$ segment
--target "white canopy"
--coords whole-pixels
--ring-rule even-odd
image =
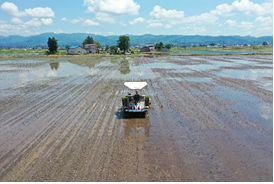
[[[147,82],[125,82],[124,85],[127,86],[129,89],[136,90],[134,89],[138,90],[137,89],[139,90],[143,88],[147,85]]]

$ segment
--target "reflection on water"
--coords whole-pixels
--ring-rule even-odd
[[[203,55],[210,54],[208,55],[213,54],[223,55],[226,54],[245,54],[258,53],[260,52],[256,52],[240,51],[230,51],[222,50],[224,51],[218,50],[189,50],[185,51],[182,51],[182,53],[187,54],[194,54]]]
[[[57,71],[59,67],[59,62],[54,62],[56,63],[50,63],[51,70],[56,70]]]
[[[130,65],[128,60],[127,59],[123,59],[122,62],[121,60],[119,64],[120,68],[120,73],[124,75],[125,75],[129,73],[130,73]]]
[[[124,125],[124,134],[125,138],[135,138],[141,143],[142,143],[146,142],[149,136],[150,132],[150,124],[149,117],[145,117],[147,118],[137,118],[127,119],[123,119]]]
[[[273,117],[273,105],[263,101],[260,97],[250,94],[250,93],[238,90],[237,91],[231,88],[225,87],[218,87],[211,91],[210,93],[219,98],[231,102],[229,103],[230,108],[237,112],[241,113],[246,119],[252,122],[254,121],[262,123],[263,122],[267,122],[270,124],[269,125],[274,123],[272,123]]]
[[[268,103],[263,102],[260,106],[259,109],[259,110],[261,117],[262,117],[267,120],[271,119],[272,122],[273,116],[273,105]]]
[[[67,60],[71,63],[76,64],[82,66],[88,66],[90,68],[94,68],[96,64],[98,64],[102,62],[103,62],[103,57],[92,57],[88,58],[74,58]]]

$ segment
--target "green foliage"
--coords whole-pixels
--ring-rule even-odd
[[[105,50],[106,51],[108,51],[109,47],[109,45],[106,45]]]
[[[110,52],[113,54],[117,54],[117,50],[118,50],[117,46],[110,46]]]
[[[262,45],[265,46],[269,44],[267,42],[263,42]]]
[[[129,50],[130,46],[130,38],[128,36],[122,35],[124,36],[120,36],[119,39],[118,41],[117,39],[117,47],[119,47],[122,52],[123,50],[123,54],[124,53]]]
[[[126,96],[124,96],[124,104],[122,105],[127,106],[128,106],[128,97]]]
[[[58,46],[57,41],[59,41],[54,38],[55,37],[51,38],[49,36],[48,40],[47,45],[48,43],[48,52],[45,53],[50,54],[56,54],[57,52]]]
[[[169,51],[171,48],[171,46],[172,45],[168,44],[164,47],[167,48]]]
[[[93,38],[89,36],[83,41],[83,44],[82,42],[83,47],[87,44],[93,44],[94,42]]]
[[[164,44],[161,42],[158,42],[157,44],[156,42],[155,49],[159,51],[164,47]]]
[[[94,44],[97,44],[98,48],[102,48],[101,44],[97,41],[94,41]]]
[[[145,106],[149,106],[149,96],[147,94],[145,97]]]

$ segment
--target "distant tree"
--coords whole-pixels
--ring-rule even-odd
[[[56,53],[58,48],[58,44],[56,43],[59,41],[54,38],[55,37],[51,38],[49,37],[48,41],[47,45],[48,43],[48,54],[55,54]]]
[[[165,49],[166,47],[169,51],[171,49],[171,45],[169,44],[165,45]]]
[[[117,50],[118,50],[117,46],[110,46],[110,52],[114,54],[117,54]]]
[[[265,46],[269,44],[267,42],[263,42],[262,45]]]
[[[68,50],[70,46],[68,45],[65,46],[66,50]]]
[[[93,44],[97,44],[98,48],[102,48],[101,44],[97,41],[96,42],[95,40]]]
[[[106,45],[105,50],[106,51],[108,51],[109,47],[109,45]]]
[[[163,43],[161,42],[159,42],[155,44],[155,49],[159,51],[164,47]]]
[[[93,38],[89,36],[83,41],[83,44],[82,42],[83,47],[87,44],[93,44],[94,42]]]
[[[123,54],[124,53],[129,50],[130,46],[130,38],[128,36],[122,35],[124,36],[120,36],[119,39],[118,41],[117,39],[117,47],[119,47],[122,52],[123,50]]]
[[[211,43],[210,46],[215,46],[216,44],[215,43]]]

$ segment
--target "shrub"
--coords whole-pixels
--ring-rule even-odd
[[[124,96],[123,102],[125,103],[122,105],[127,106],[128,106],[128,97],[126,96]]]
[[[149,96],[147,94],[145,97],[145,106],[149,106]]]

